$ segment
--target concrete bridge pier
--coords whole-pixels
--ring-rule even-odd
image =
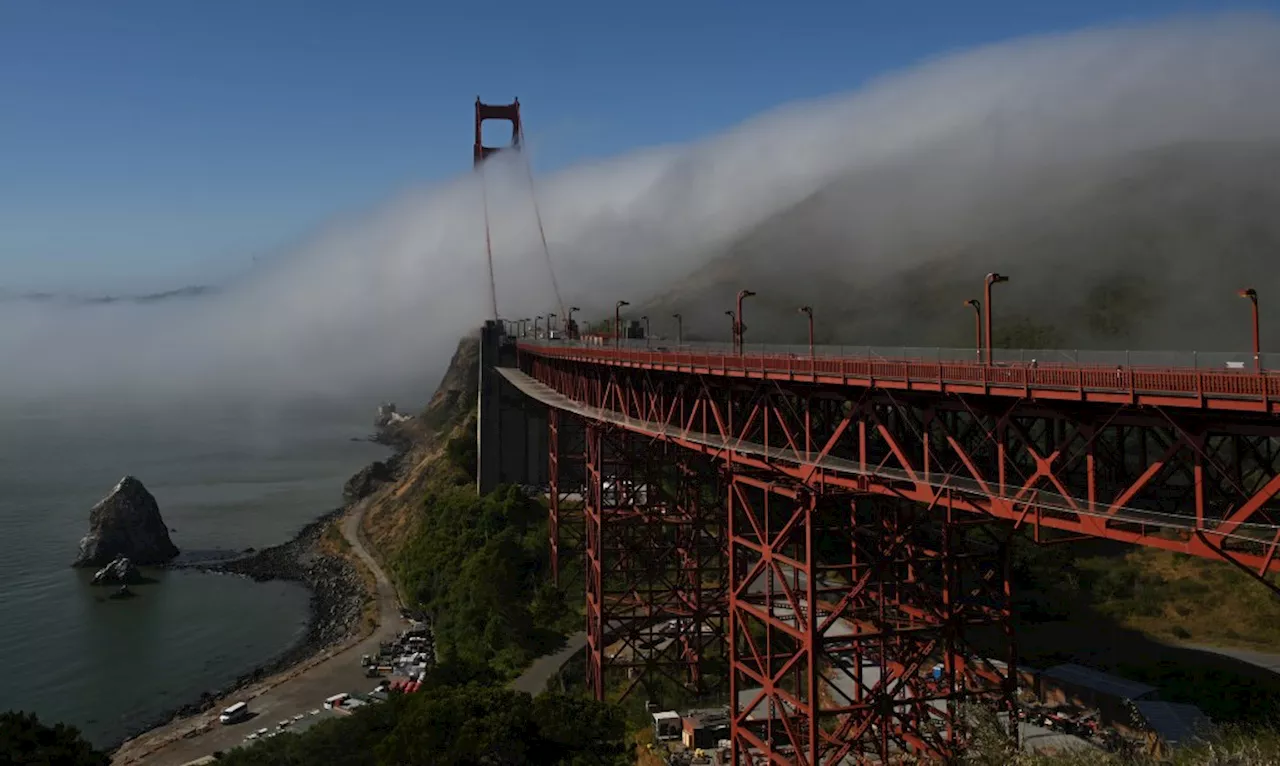
[[[548,487],[548,419],[546,406],[524,395],[498,373],[497,368],[516,368],[516,340],[505,333],[500,322],[489,319],[482,328],[479,361],[479,393],[477,427],[477,491],[484,494],[503,484],[516,484],[544,488]]]

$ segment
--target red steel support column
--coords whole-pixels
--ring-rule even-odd
[[[549,459],[548,504],[549,508],[548,535],[551,574],[555,584],[560,587],[567,564],[582,555],[582,510],[586,496],[585,444],[583,439],[584,425],[582,421],[555,408],[548,408],[548,451]]]
[[[586,686],[596,700],[603,700],[606,693],[603,670],[604,634],[602,548],[603,514],[602,503],[602,427],[589,422],[586,429],[586,471],[587,475],[585,507],[584,572],[586,606]]]
[[[723,554],[712,516],[719,506],[702,502],[708,473],[691,468],[696,457],[622,430],[604,431],[597,450],[600,469],[588,482],[599,503],[588,502],[588,661],[590,689],[598,699],[623,699],[642,686],[650,699],[660,699],[672,706],[692,703],[717,681],[703,670],[706,663],[723,656]]]
[[[730,592],[731,734],[734,763],[835,764],[872,761],[887,762],[907,756],[942,761],[957,756],[966,729],[958,704],[967,699],[991,699],[1008,709],[1013,668],[1006,655],[994,662],[967,649],[967,628],[1009,625],[1004,545],[993,543],[971,550],[972,539],[943,514],[902,502],[846,495],[822,495],[803,487],[737,474],[730,488]]]
[[[549,511],[548,522],[548,537],[550,556],[549,563],[553,585],[560,586],[559,567],[559,559],[560,485],[560,447],[561,443],[559,423],[561,414],[557,408],[548,408],[548,507]]]

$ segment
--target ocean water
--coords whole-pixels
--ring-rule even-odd
[[[362,466],[387,454],[386,448],[351,439],[369,434],[375,404],[364,400],[290,409],[256,405],[108,412],[97,406],[0,409],[0,668],[0,708],[34,711],[44,720],[75,724],[97,745],[113,744],[161,714],[222,686],[283,651],[306,632],[309,593],[299,585],[277,582],[258,584],[243,578],[179,570],[150,572],[159,582],[135,587],[141,597],[122,601],[106,600],[109,589],[89,586],[90,572],[69,568],[88,525],[88,510],[126,474],[136,475],[155,496],[175,543],[185,552],[262,547],[284,542],[310,520],[340,505],[342,482]]]

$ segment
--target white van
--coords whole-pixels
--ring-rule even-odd
[[[249,711],[246,702],[242,701],[234,704],[223,711],[219,718],[220,724],[232,724],[237,723],[248,718]]]

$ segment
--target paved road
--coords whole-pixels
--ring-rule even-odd
[[[1181,644],[1183,647],[1220,655],[1232,658],[1267,670],[1273,673],[1280,674],[1280,654],[1269,653],[1246,649],[1226,648],[1195,644]]]
[[[544,691],[549,681],[574,654],[585,646],[586,638],[585,632],[579,632],[568,636],[565,647],[557,653],[540,657],[534,661],[529,668],[510,684],[510,688],[516,691],[525,692],[535,696]]]
[[[228,750],[242,743],[246,734],[263,727],[274,728],[279,721],[320,708],[324,699],[338,692],[370,692],[377,682],[366,677],[358,659],[363,653],[376,654],[379,642],[389,640],[405,626],[394,587],[366,548],[360,525],[367,503],[360,503],[345,518],[341,530],[354,551],[376,577],[379,625],[371,636],[247,701],[257,717],[243,723],[224,727],[215,722],[208,732],[189,739],[181,739],[140,759],[129,755],[130,748],[122,749],[113,762],[116,766],[127,764],[144,764],[148,766],[177,766],[219,750]],[[252,694],[252,690],[245,691],[219,702],[215,709],[194,719],[202,722],[215,718],[221,709]],[[192,721],[186,721],[177,725],[192,729]],[[323,710],[319,718],[338,714]]]

